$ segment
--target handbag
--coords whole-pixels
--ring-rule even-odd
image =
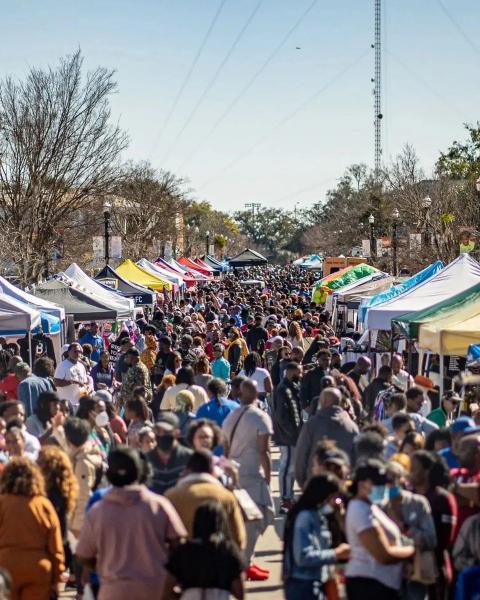
[[[437,581],[438,575],[438,570],[435,555],[432,550],[427,550],[421,551],[417,549],[414,556],[413,565],[413,572],[410,578],[411,581],[417,582],[426,585],[432,585]]]
[[[242,488],[234,489],[232,491],[239,505],[243,515],[245,521],[254,521],[259,520],[263,518],[263,514],[258,507],[246,489]]]
[[[254,501],[246,489],[242,488],[237,488],[232,490],[239,505],[245,521],[255,521],[263,518],[263,514]],[[232,429],[229,441],[227,459],[230,452],[235,434],[240,421],[245,414],[248,408],[244,408],[242,412],[237,419]]]

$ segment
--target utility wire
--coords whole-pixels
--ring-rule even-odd
[[[193,119],[196,113],[223,70],[241,39],[256,15],[264,1],[265,0],[259,0],[237,35],[234,41],[212,77],[207,85],[204,89],[200,97],[188,116],[180,131],[166,152],[162,159],[161,164],[165,164],[174,148],[185,131]]]
[[[438,4],[444,13],[466,42],[472,49],[475,52],[480,55],[480,47],[477,46],[461,26],[456,20],[441,0],[437,0]]]
[[[159,142],[168,126],[182,95],[188,84],[205,47],[224,7],[227,1],[228,0],[221,0],[221,1],[216,11],[198,50],[178,91],[173,103],[161,128],[152,146],[151,154],[154,152]]]
[[[200,186],[200,190],[206,187],[219,178],[239,162],[247,157],[274,135],[278,130],[295,117],[305,108],[315,100],[361,61],[370,51],[370,49],[362,52],[360,56],[350,63],[325,84],[320,87],[317,91],[305,100],[294,110],[276,124],[271,130],[248,149],[240,154],[228,163],[218,172]]]
[[[445,96],[436,90],[422,77],[412,69],[397,56],[387,49],[386,53],[415,79],[426,89],[446,106],[451,110],[455,112],[463,119],[465,118],[465,114],[460,108],[446,100]]]
[[[197,146],[187,157],[180,166],[178,170],[182,170],[198,152],[203,147],[206,142],[213,134],[242,98],[250,89],[258,78],[274,59],[292,35],[318,2],[318,0],[313,0],[302,13],[294,24],[288,31],[262,64],[227,107],[214,124],[208,133],[203,137],[201,142]]]

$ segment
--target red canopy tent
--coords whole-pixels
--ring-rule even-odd
[[[197,271],[204,276],[211,278],[212,277],[212,273],[194,262],[187,258],[182,256],[178,260],[179,263],[184,266],[189,270],[193,271],[193,272]]]
[[[154,263],[161,267],[163,269],[172,273],[176,275],[180,275],[185,282],[188,288],[195,286],[197,284],[197,280],[192,276],[186,273],[178,271],[161,258],[157,258],[157,259]]]

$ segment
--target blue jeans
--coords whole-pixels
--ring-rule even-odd
[[[306,580],[290,578],[285,582],[285,596],[286,600],[324,600],[325,598],[320,582],[316,580]]]
[[[294,484],[295,446],[279,446],[280,451],[279,472],[279,481],[280,495],[282,500],[293,500],[294,496]]]

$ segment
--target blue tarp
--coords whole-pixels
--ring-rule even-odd
[[[478,361],[480,358],[480,344],[473,344],[468,348],[467,357],[467,363],[470,363],[474,361]]]
[[[47,334],[55,334],[60,332],[61,328],[61,323],[60,319],[56,317],[42,311],[40,312],[41,318],[41,324],[43,332]]]
[[[363,302],[358,309],[358,318],[360,322],[364,322],[367,313],[370,308],[377,306],[393,299],[408,291],[426,281],[438,273],[444,266],[443,262],[437,261],[402,283],[371,298]]]

